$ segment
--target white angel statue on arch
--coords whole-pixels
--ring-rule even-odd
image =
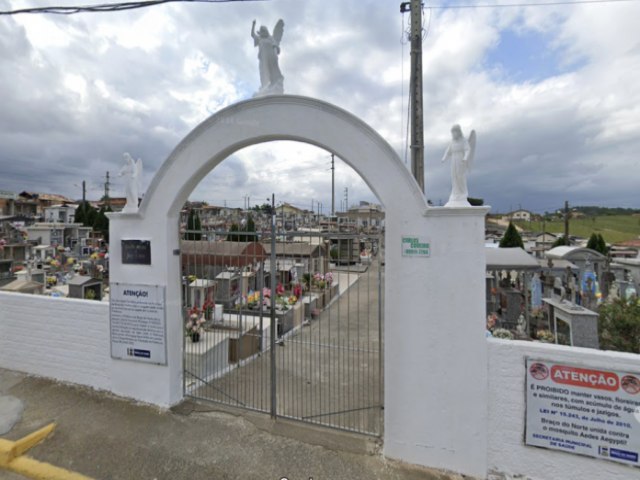
[[[142,175],[143,164],[141,159],[134,160],[132,156],[128,153],[124,153],[125,165],[120,169],[119,176],[127,177],[126,190],[126,204],[122,211],[124,213],[134,213],[138,211],[139,191],[139,185]]]
[[[280,18],[273,29],[273,35],[270,35],[267,27],[261,26],[257,34],[255,33],[256,20],[253,21],[251,35],[254,40],[254,46],[258,47],[259,68],[261,85],[259,90],[254,95],[254,97],[276,94],[282,94],[284,91],[283,84],[284,78],[279,67],[278,56],[280,53],[280,43],[283,35],[284,23]]]
[[[443,156],[442,163],[449,159],[451,162],[451,176],[452,190],[448,202],[444,205],[450,207],[470,206],[468,199],[467,174],[472,166],[475,152],[476,140],[476,131],[472,130],[468,139],[464,138],[460,125],[455,124],[451,129],[452,139]]]

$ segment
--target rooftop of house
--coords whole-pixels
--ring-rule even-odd
[[[63,195],[57,194],[46,193],[30,192],[24,191],[19,194],[19,196],[25,199],[46,201],[62,203],[75,203],[73,200]]]

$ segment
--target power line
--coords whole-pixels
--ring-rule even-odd
[[[528,2],[504,4],[477,4],[473,5],[469,4],[455,5],[435,5],[427,6],[428,9],[461,9],[484,8],[530,7],[553,6],[569,5],[590,4],[623,3],[621,2],[636,2],[639,0],[576,0],[572,1],[568,0],[558,0],[560,1],[544,2]]]
[[[31,14],[46,14],[69,15],[81,13],[91,13],[114,12],[143,8],[170,3],[219,3],[246,2],[269,1],[267,0],[145,0],[143,1],[138,1],[98,4],[94,5],[74,6],[60,6],[38,7],[18,9],[14,10],[0,11],[0,15]]]

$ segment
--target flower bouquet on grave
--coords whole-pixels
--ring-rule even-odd
[[[303,293],[303,288],[301,284],[299,283],[297,283],[293,285],[292,290],[292,294],[299,299],[300,298],[302,297]]]
[[[287,296],[279,295],[277,295],[275,300],[276,306],[276,310],[278,311],[286,312],[290,307],[289,301]]]
[[[328,272],[324,275],[324,279],[325,281],[327,286],[329,287],[332,285],[333,281],[333,274],[332,272]]]
[[[205,321],[204,317],[199,313],[201,313],[197,307],[194,307],[188,311],[188,319],[185,326],[185,335],[189,336],[193,343],[199,342],[201,334],[203,333],[203,325]]]
[[[257,309],[259,305],[260,301],[260,292],[256,291],[251,291],[247,297],[247,306],[251,309]]]
[[[312,280],[312,287],[323,291],[327,284],[323,274],[317,272],[313,275]]]
[[[492,334],[494,338],[496,338],[512,340],[514,339],[512,332],[506,329],[502,328],[498,328],[493,330]]]
[[[555,337],[553,333],[549,330],[539,330],[536,332],[536,336],[537,340],[543,343],[554,343],[555,341]]]
[[[206,321],[211,321],[213,316],[214,305],[213,301],[212,301],[208,299],[204,302],[202,309]]]

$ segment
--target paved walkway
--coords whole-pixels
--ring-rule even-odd
[[[333,432],[284,421],[273,422],[268,416],[247,414],[240,416],[190,403],[186,403],[170,412],[120,399],[101,393],[0,369],[0,396],[12,396],[20,399],[25,407],[22,417],[10,431],[0,437],[15,440],[53,421],[58,424],[54,434],[29,452],[29,456],[97,479],[218,480],[228,479],[293,480],[323,479],[448,480],[459,478],[386,460],[359,436]],[[0,469],[0,479],[18,480],[22,477]]]
[[[379,268],[377,260],[364,272],[355,273],[341,272],[337,274],[341,294],[324,310],[319,319],[290,333],[282,344],[275,346],[277,414],[314,423],[328,425],[357,432],[378,435],[382,434],[382,374],[380,352],[379,283]],[[223,375],[196,389],[191,393],[197,398],[269,412],[271,405],[271,357],[268,351],[249,360],[242,367],[232,368]],[[198,371],[219,371],[217,364],[203,357]]]

